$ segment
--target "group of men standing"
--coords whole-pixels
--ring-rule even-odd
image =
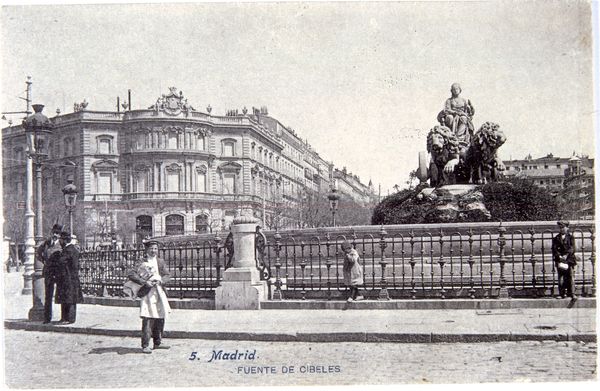
[[[69,232],[63,231],[62,225],[56,224],[52,227],[51,236],[41,244],[37,250],[37,259],[43,263],[43,273],[45,288],[44,311],[44,323],[50,323],[52,319],[52,304],[56,292],[55,302],[61,305],[61,318],[59,324],[73,324],[76,320],[76,304],[84,302],[79,277],[79,249],[75,239]]]

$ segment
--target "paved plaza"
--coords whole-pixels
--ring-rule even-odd
[[[318,343],[235,341],[212,341],[193,339],[174,339],[168,341],[172,348],[145,355],[140,352],[138,338],[132,338],[5,330],[6,382],[10,387],[65,387],[72,388],[95,387],[169,387],[259,385],[324,385],[406,383],[450,383],[548,381],[590,381],[596,378],[596,343],[533,341],[465,344],[446,343],[434,344],[350,343]],[[214,350],[247,352],[256,350],[255,360],[225,360],[208,362]],[[294,366],[294,373],[283,373],[281,368]],[[36,368],[36,371],[22,371],[23,367]],[[160,376],[156,376],[156,368],[160,368]],[[196,359],[189,360],[195,351]]]

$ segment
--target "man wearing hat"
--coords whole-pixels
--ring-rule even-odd
[[[143,353],[153,353],[149,346],[150,339],[153,339],[153,349],[168,349],[170,347],[162,344],[162,337],[166,317],[171,310],[163,285],[170,279],[170,274],[164,261],[158,257],[158,242],[154,240],[149,240],[145,242],[146,253],[144,257],[136,262],[133,269],[128,272],[128,278],[141,286],[137,294],[140,299],[140,316],[142,319],[142,333],[141,344]]]
[[[52,228],[50,237],[43,242],[38,248],[36,254],[38,259],[43,265],[43,269],[42,273],[44,278],[45,295],[44,302],[44,323],[50,323],[52,318],[52,305],[55,288],[58,282],[58,260],[61,254],[62,248],[59,240],[63,226],[59,224],[55,224]]]
[[[557,221],[560,232],[552,239],[552,248],[553,260],[557,269],[559,294],[563,299],[567,295],[576,300],[574,284],[574,270],[577,263],[575,241],[573,236],[569,231],[569,221]]]
[[[59,267],[59,281],[57,289],[57,293],[56,302],[61,304],[61,324],[71,324],[76,322],[76,303],[83,303],[83,296],[79,276],[79,261],[80,253],[78,248],[72,238],[70,232],[61,232],[61,243],[64,248],[58,261]]]

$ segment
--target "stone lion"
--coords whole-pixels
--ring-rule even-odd
[[[506,142],[506,136],[500,129],[498,124],[491,122],[485,122],[473,136],[469,150],[468,157],[469,165],[471,168],[471,182],[481,184],[491,181],[496,181],[505,167],[501,160],[497,155],[497,150]]]
[[[431,155],[431,159],[429,169],[430,186],[435,187],[455,183],[454,173],[455,169],[460,162],[460,147],[458,138],[450,129],[444,126],[434,126],[430,131],[427,137],[427,150]]]

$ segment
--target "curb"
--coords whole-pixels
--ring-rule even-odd
[[[218,332],[172,331],[166,331],[164,337],[178,339],[192,339],[248,341],[289,342],[319,342],[332,343],[339,342],[392,343],[469,343],[533,341],[566,341],[592,343],[597,341],[597,334],[587,334],[583,333],[565,334],[553,333],[541,334],[485,333],[457,333],[453,334],[435,333],[395,333],[361,332],[319,333],[274,333]],[[37,322],[6,320],[5,329],[44,332],[53,332],[140,338],[140,330],[108,329],[90,328],[41,324]]]
[[[272,310],[319,310],[334,309],[338,310],[349,309],[406,310],[458,310],[462,309],[481,310],[512,309],[525,309],[538,308],[542,309],[565,308],[596,308],[596,297],[581,297],[572,305],[570,300],[559,300],[552,298],[522,299],[462,299],[432,300],[428,299],[408,300],[366,300],[358,302],[348,303],[342,300],[283,300],[279,301],[271,300],[260,302],[261,309]],[[168,299],[172,309],[190,309],[215,310],[215,302],[211,299]],[[107,297],[99,297],[85,296],[84,304],[127,307],[139,307],[139,301],[130,299]]]

